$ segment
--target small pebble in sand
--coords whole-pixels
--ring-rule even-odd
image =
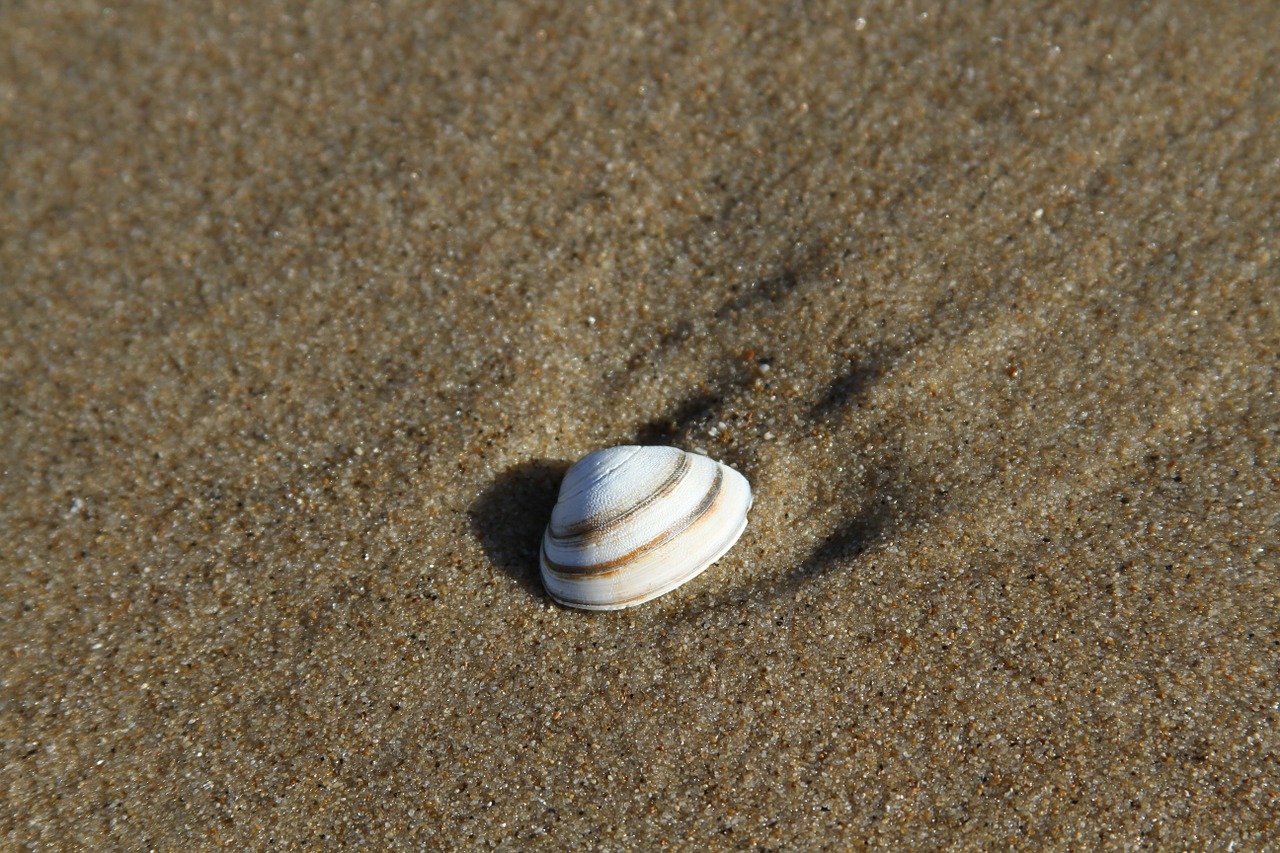
[[[678,587],[704,571],[733,546],[745,528],[753,498],[749,484],[739,472],[708,458],[669,447],[622,446],[590,453],[574,465],[566,474],[542,544],[540,561],[543,581],[551,597],[563,605],[592,610],[615,610],[643,603]]]

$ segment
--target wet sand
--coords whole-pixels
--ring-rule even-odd
[[[998,6],[596,5],[590,14],[547,5],[261,4],[236,11],[154,4],[7,4],[0,14],[0,652],[0,845],[6,849],[851,849],[1263,849],[1280,844],[1280,308],[1280,7],[1273,3],[1022,4]],[[631,611],[586,614],[552,604],[537,581],[536,546],[566,465],[598,447],[642,441],[702,450],[747,474],[757,497],[744,539],[694,583]]]

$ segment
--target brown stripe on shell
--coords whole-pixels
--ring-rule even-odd
[[[562,564],[552,560],[547,556],[545,538],[542,547],[541,558],[545,567],[559,575],[601,577],[606,576],[637,557],[656,549],[667,543],[691,527],[713,507],[720,494],[723,481],[723,472],[717,464],[716,475],[711,487],[700,503],[689,513],[685,515],[658,537],[620,556],[608,561],[588,566],[574,566]]]
[[[580,547],[586,539],[614,529],[634,515],[666,496],[676,488],[692,466],[692,460],[688,455],[682,453],[678,458],[677,463],[671,474],[653,491],[615,516],[605,519],[602,514],[591,515],[564,527],[561,531],[551,531],[551,536],[556,543],[565,547]]]

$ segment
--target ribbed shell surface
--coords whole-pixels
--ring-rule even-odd
[[[740,473],[711,459],[672,448],[624,446],[593,452],[574,465],[567,473],[542,544],[541,569],[548,592],[562,604],[589,609],[618,609],[645,602],[686,582],[712,564],[732,546],[743,532],[752,498],[748,483]]]

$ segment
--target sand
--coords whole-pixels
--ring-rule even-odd
[[[260,3],[7,3],[0,15],[0,842],[3,849],[1036,849],[1263,849],[1280,845],[1280,7],[1275,2],[1157,3],[593,4]],[[566,465],[592,449],[638,441],[698,449],[739,467],[756,489],[751,522],[738,546],[690,585],[632,611],[587,614],[552,604],[537,581],[536,546]]]

